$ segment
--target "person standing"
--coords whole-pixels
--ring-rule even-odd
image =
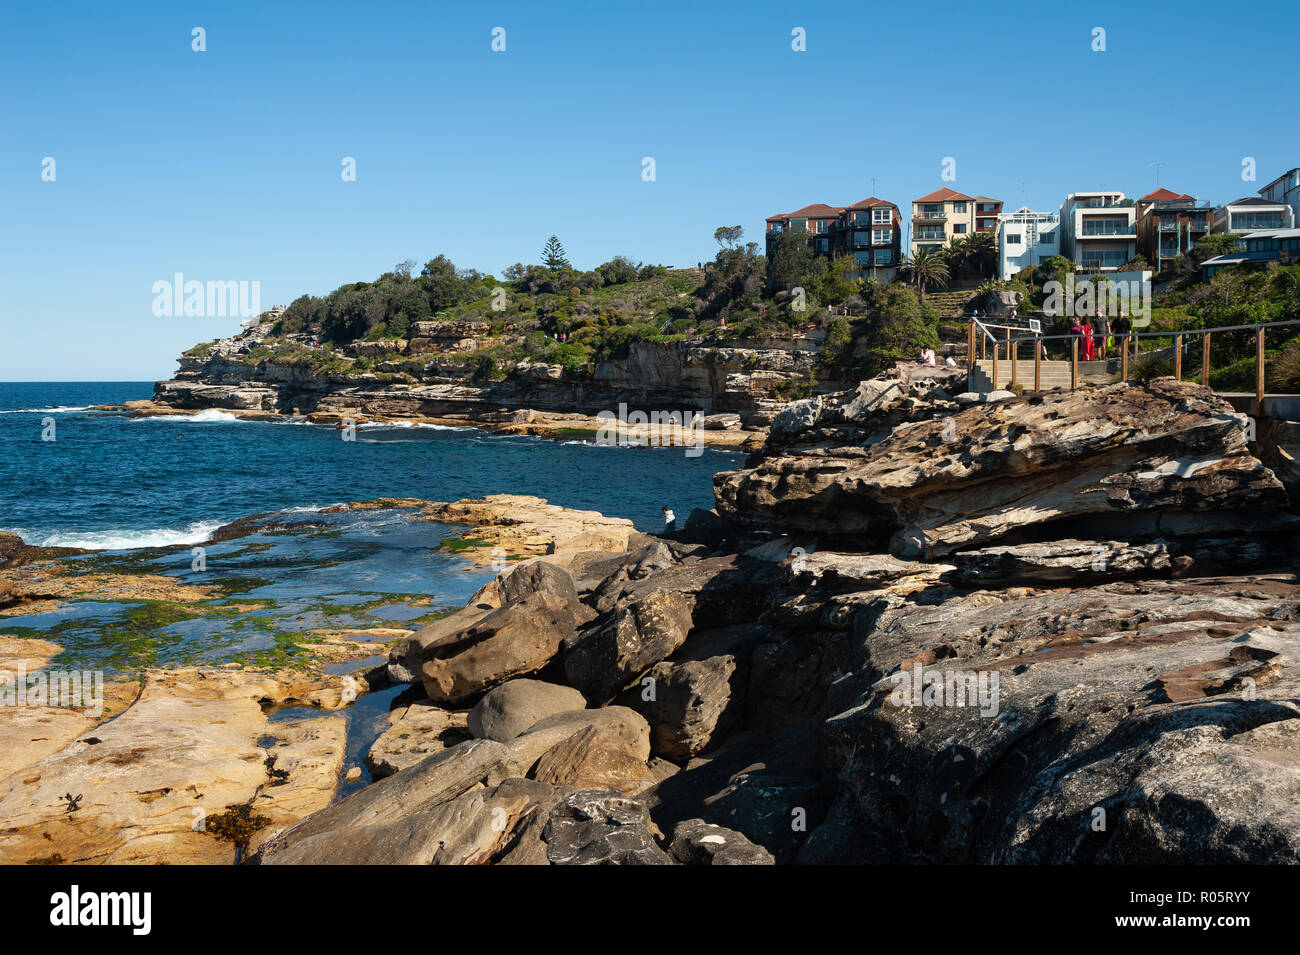
[[[1108,352],[1108,339],[1110,332],[1108,315],[1099,307],[1097,308],[1094,323],[1094,328],[1097,334],[1097,353],[1099,358],[1106,359]]]
[[[1082,325],[1081,332],[1083,336],[1082,343],[1082,360],[1089,361],[1095,360],[1095,350],[1093,330],[1088,320],[1085,318]]]
[[[676,520],[674,512],[668,507],[664,506],[662,510],[664,517],[664,532],[672,532],[676,530],[675,524]]]

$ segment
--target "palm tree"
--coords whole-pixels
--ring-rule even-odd
[[[910,257],[903,257],[903,267],[919,294],[920,300],[923,304],[926,286],[932,284],[945,288],[949,275],[949,270],[942,253],[934,252],[922,246]]]
[[[978,276],[982,278],[993,276],[996,272],[998,257],[996,240],[993,232],[978,232],[967,236],[963,249],[966,259],[974,268]]]
[[[949,240],[947,245],[940,251],[951,278],[958,278],[962,268],[969,256],[969,247],[968,236],[962,235],[953,235]]]

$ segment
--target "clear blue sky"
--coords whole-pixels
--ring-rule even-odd
[[[635,4],[370,2],[7,3],[0,13],[0,380],[118,380],[168,378],[181,349],[236,330],[239,319],[154,317],[152,284],[182,271],[188,279],[261,281],[263,307],[377,275],[407,257],[422,262],[441,252],[458,264],[496,273],[514,261],[536,261],[548,234],[558,233],[576,266],[590,268],[618,253],[674,266],[712,257],[716,226],[739,223],[760,242],[764,216],[816,201],[845,205],[874,193],[902,205],[943,185],[1038,208],[1055,210],[1069,191],[1107,186],[1138,196],[1154,188],[1156,160],[1163,185],[1219,203],[1249,193],[1300,162],[1297,50],[1300,5],[1291,0],[1233,4],[1188,0],[1164,11],[1139,3],[639,3]],[[957,181],[939,181],[944,156],[957,159]],[[1256,158],[1258,182],[1240,180],[1244,156]],[[505,27],[507,52],[491,52],[491,29]],[[791,29],[806,28],[807,52],[791,51]],[[194,26],[206,28],[207,52],[190,50]],[[339,178],[344,156],[357,160],[357,182]],[[1092,52],[1092,30],[1106,28],[1106,53]],[[645,155],[656,160],[657,181],[640,178]],[[57,161],[55,182],[40,179],[46,156]]]

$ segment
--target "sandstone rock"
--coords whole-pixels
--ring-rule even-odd
[[[529,679],[515,679],[507,682],[488,692],[469,712],[467,719],[468,729],[475,737],[507,742],[533,727],[537,722],[556,714],[585,708],[586,702],[581,693],[571,688]]]
[[[1145,386],[1122,384],[1076,392],[1049,393],[973,407],[940,421],[918,421],[897,429],[866,449],[855,447],[769,458],[753,469],[714,476],[720,514],[735,524],[787,533],[814,533],[881,543],[892,537],[889,549],[902,558],[932,557],[984,546],[1013,533],[1021,534],[1049,522],[1086,521],[1102,517],[1240,510],[1255,513],[1280,510],[1288,503],[1280,482],[1247,451],[1241,420],[1226,403],[1199,386],[1160,378]]]
[[[577,594],[572,576],[563,568],[551,562],[542,560],[532,560],[513,569],[509,573],[500,575],[498,589],[502,604],[513,603],[535,593],[548,593],[566,600],[577,601]]]
[[[577,603],[545,592],[537,592],[478,617],[463,629],[445,633],[423,644],[421,651],[421,678],[426,692],[434,702],[452,705],[462,702],[513,677],[534,672],[541,668],[557,654],[565,638],[573,635],[578,609]]]
[[[753,843],[740,833],[696,819],[679,822],[674,831],[669,853],[677,863],[692,865],[774,865],[775,861],[770,852]]]
[[[559,713],[539,721],[527,731],[509,741],[509,764],[514,775],[527,776],[541,756],[558,744],[589,727],[616,732],[640,761],[645,762],[650,756],[649,726],[644,718],[634,710],[619,706],[608,706],[595,709]]]
[[[531,774],[534,779],[557,786],[566,785],[581,789],[610,789],[634,796],[657,782],[644,760],[616,729],[589,725],[544,753]]]
[[[594,703],[602,703],[610,699],[633,678],[677,649],[686,639],[692,625],[690,602],[683,595],[669,591],[656,591],[624,601],[603,619],[571,637],[565,648],[564,667],[567,680]]]
[[[496,785],[505,775],[506,748],[489,740],[471,740],[435,753],[419,763],[359,791],[340,802],[311,815],[266,841],[261,847],[260,860],[263,864],[317,862],[410,861],[429,853],[450,825],[481,826],[490,812],[481,801],[449,803],[479,784]],[[415,840],[416,832],[428,835],[423,841]]]
[[[1157,576],[1171,567],[1168,543],[1161,540],[1143,544],[1073,540],[1060,540],[1042,543],[986,548],[958,553],[950,558],[956,569],[954,579],[966,585],[987,586],[1010,582],[1077,581],[1138,576],[1147,577]]]
[[[425,700],[392,710],[389,714],[390,726],[375,741],[366,755],[365,762],[374,779],[378,780],[420,763],[428,756],[465,741],[472,735],[466,725],[466,713],[444,709]]]
[[[195,829],[195,822],[218,817],[232,806],[249,806],[263,827],[282,827],[328,804],[336,788],[343,761],[344,728],[341,720],[325,719],[269,724],[259,701],[277,692],[266,676],[235,671],[187,669],[149,672],[138,699],[117,717],[94,728],[26,767],[10,766],[12,774],[0,782],[0,815],[7,827],[0,835],[0,860],[19,863],[57,853],[69,862],[230,863],[236,847],[219,839],[217,827]],[[66,795],[81,796],[70,813]]]
[[[812,832],[800,861],[878,861],[894,859],[977,862],[1292,862],[1300,857],[1300,771],[1293,756],[1300,744],[1300,712],[1292,705],[1297,689],[1293,662],[1300,639],[1293,612],[1300,588],[1292,578],[1276,576],[1106,583],[1083,589],[954,594],[928,605],[886,600],[871,620],[864,668],[831,694],[841,712],[826,723],[826,760],[844,779],[824,827]],[[983,674],[992,706],[958,705],[922,705],[895,701],[896,673],[914,672]],[[1092,827],[1099,807],[1106,812],[1106,829]]]
[[[596,864],[650,865],[671,864],[672,860],[656,843],[648,813],[643,805],[615,791],[583,790],[567,796],[551,812],[543,833],[548,858],[552,864]]]
[[[653,699],[646,700],[640,687],[633,687],[621,699],[645,716],[651,727],[652,751],[659,756],[682,762],[714,745],[744,725],[750,654],[755,644],[768,633],[768,628],[755,625],[739,626],[694,634],[673,658],[654,665],[647,675],[653,682]]]

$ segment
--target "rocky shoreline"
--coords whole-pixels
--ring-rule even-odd
[[[1243,417],[1205,388],[1169,380],[973,403],[930,382],[881,377],[843,393],[795,402],[774,418],[768,442],[738,470],[715,475],[716,511],[694,511],[674,535],[642,536],[602,517],[588,533],[570,513],[506,496],[437,507],[419,501],[367,504],[428,509],[429,518],[468,523],[486,553],[512,546],[515,557],[461,609],[390,643],[387,664],[366,675],[367,687],[408,685],[365,759],[376,781],[332,805],[322,781],[332,744],[300,726],[277,743],[270,768],[226,739],[189,738],[189,752],[231,752],[229,797],[251,860],[261,864],[330,863],[660,864],[1113,862],[1280,863],[1300,860],[1300,579],[1300,528],[1291,490],[1251,451]],[[27,786],[65,787],[58,753],[0,783],[0,812],[18,819]],[[258,676],[228,673],[208,691],[243,734],[262,731],[244,705]],[[48,815],[0,838],[9,856],[50,846]],[[93,858],[168,857],[163,835],[142,829],[132,849],[97,850]],[[184,786],[155,797],[160,817],[176,825]],[[119,758],[141,739],[123,716],[112,723]],[[170,676],[148,680],[140,700],[158,699]],[[567,532],[545,541],[545,520],[569,521]]]

